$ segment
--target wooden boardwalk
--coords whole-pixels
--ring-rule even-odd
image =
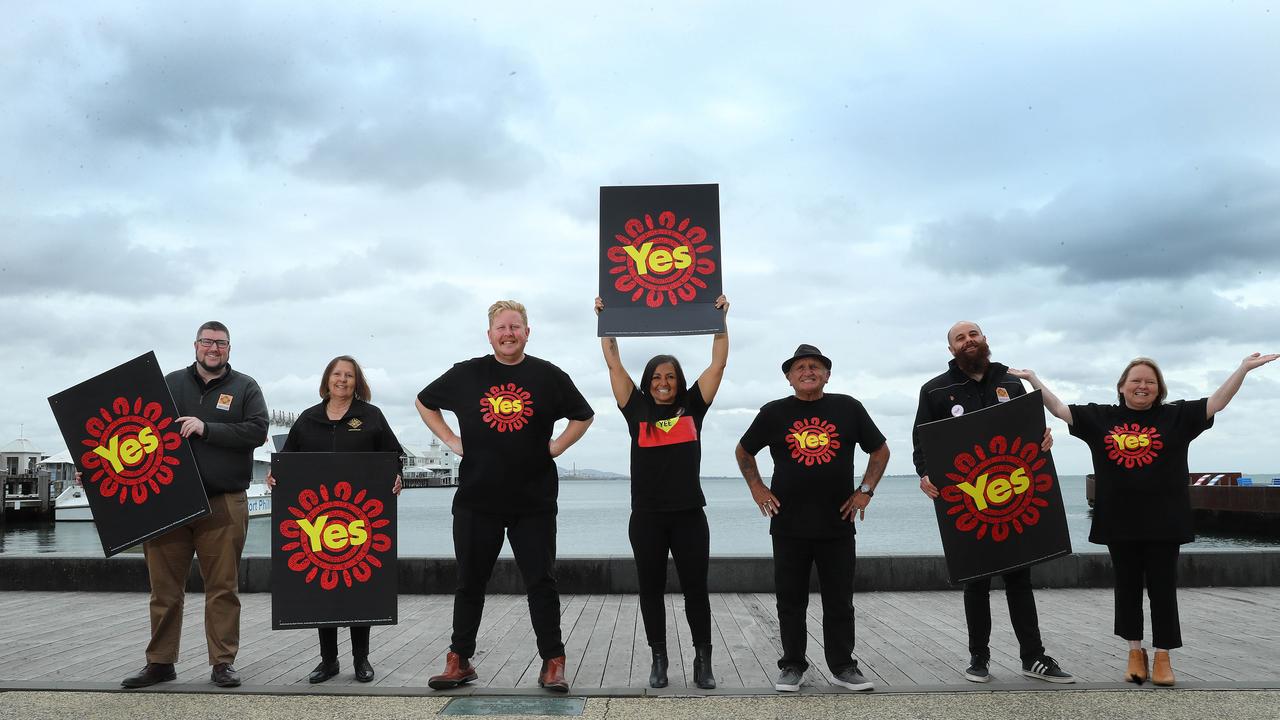
[[[0,592],[0,684],[83,685],[116,682],[141,667],[148,636],[147,595],[138,593]],[[968,659],[961,593],[957,592],[881,592],[856,594],[856,653],[864,673],[882,690],[904,690],[966,685],[961,673]],[[1180,682],[1280,684],[1280,588],[1186,588],[1180,592],[1185,648],[1175,653],[1174,666]],[[647,687],[649,656],[635,595],[563,595],[562,618],[571,684],[578,691],[634,691]],[[373,628],[372,643],[376,682],[363,687],[352,678],[347,632],[340,630],[342,674],[324,685],[374,689],[419,688],[442,667],[450,633],[452,596],[403,594],[400,598],[400,625]],[[1115,683],[1123,666],[1122,643],[1111,634],[1111,590],[1037,590],[1040,624],[1048,652],[1082,683]],[[721,691],[758,692],[772,688],[779,648],[774,597],[768,593],[713,594],[714,669]],[[304,692],[306,676],[319,659],[315,631],[270,631],[270,595],[244,594],[239,669],[246,686],[288,687]],[[478,640],[476,689],[535,689],[539,666],[524,596],[490,596]],[[1002,592],[994,591],[993,602],[992,670],[997,682],[985,688],[1046,686],[1022,677]],[[177,683],[208,686],[208,671],[202,621],[203,595],[188,595]],[[692,688],[692,650],[680,595],[668,595],[668,647],[673,649],[669,674],[672,689]],[[820,599],[814,595],[809,608],[809,687],[828,686],[822,647]]]

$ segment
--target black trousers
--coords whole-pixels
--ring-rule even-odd
[[[367,659],[369,652],[370,626],[350,626],[352,655],[355,660]],[[337,639],[338,633],[336,627],[318,628],[322,660],[330,661],[338,660]]]
[[[795,667],[802,672],[809,668],[806,660],[807,632],[806,613],[809,600],[809,580],[812,567],[817,569],[823,612],[823,633],[826,662],[833,673],[858,664],[852,656],[854,644],[854,613],[852,598],[855,563],[855,544],[854,535],[838,538],[809,538],[772,536],[776,600],[783,654],[778,663],[779,668]]]
[[[1002,574],[1012,627],[1019,644],[1019,655],[1024,662],[1040,657],[1045,652],[1038,625],[1038,618],[1031,580],[1031,567]],[[990,660],[989,644],[992,625],[990,603],[990,577],[964,584],[964,604],[969,637],[969,650],[971,655],[976,655]]]
[[[665,642],[666,633],[664,598],[666,584],[668,552],[673,559],[685,601],[685,612],[694,645],[709,645],[711,641],[711,627],[708,585],[709,551],[709,527],[703,508],[671,512],[632,511],[629,525],[629,535],[635,559],[639,584],[639,604],[649,646]]]
[[[503,543],[504,530],[525,584],[530,614],[540,656],[544,659],[565,655],[560,626],[560,607],[555,575],[556,537],[556,516],[552,513],[532,515],[501,515],[477,512],[461,507],[454,507],[453,534],[458,577],[454,606],[451,650],[463,658],[474,656],[476,639],[484,607],[486,586]]]
[[[1115,584],[1115,634],[1126,640],[1137,641],[1143,638],[1144,621],[1142,594],[1145,586],[1150,602],[1153,647],[1172,650],[1182,646],[1176,591],[1177,581],[1177,565],[1181,546],[1175,542],[1133,542],[1109,544]]]

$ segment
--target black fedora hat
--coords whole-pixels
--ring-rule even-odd
[[[832,365],[832,361],[821,353],[816,347],[808,344],[801,344],[797,348],[793,356],[782,363],[782,369],[784,373],[788,372],[795,361],[802,358],[813,357],[821,361],[830,372]]]

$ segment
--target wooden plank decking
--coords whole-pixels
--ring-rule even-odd
[[[0,592],[0,682],[113,683],[141,667],[148,636],[147,595],[138,593]],[[865,673],[881,690],[963,685],[967,638],[960,592],[863,592],[855,596],[857,624],[855,652]],[[1185,648],[1176,652],[1174,665],[1180,681],[1280,683],[1280,588],[1201,588],[1180,590]],[[648,650],[635,595],[563,595],[562,620],[571,684],[578,690],[641,688],[648,686]],[[1037,590],[1040,624],[1048,652],[1083,683],[1115,682],[1123,665],[1122,644],[1111,633],[1112,596],[1110,590]],[[759,691],[771,688],[779,652],[774,596],[760,592],[712,596],[714,668],[721,690]],[[372,629],[373,663],[378,675],[371,688],[420,688],[443,664],[450,632],[452,597],[441,595],[401,595],[399,625]],[[270,631],[270,595],[246,593],[243,597],[242,643],[237,665],[246,686],[306,686],[305,677],[319,659],[315,631]],[[539,667],[524,596],[489,596],[475,656],[479,689],[533,688]],[[202,621],[203,596],[188,595],[178,683],[207,684],[208,672]],[[998,683],[1025,686],[1009,622],[1002,592],[993,592],[992,671]],[[669,595],[667,642],[671,651],[669,675],[672,689],[692,688],[690,635],[680,595]],[[809,608],[809,685],[826,686],[829,671],[823,660],[820,599],[814,595]],[[340,633],[343,673],[325,685],[354,685],[345,630]]]

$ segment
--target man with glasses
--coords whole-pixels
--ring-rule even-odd
[[[233,665],[239,646],[238,568],[247,533],[248,511],[245,491],[252,477],[253,451],[267,440],[268,412],[262,393],[254,379],[232,369],[228,363],[230,351],[229,330],[221,322],[211,321],[200,326],[194,345],[196,357],[192,366],[168,374],[165,379],[179,413],[177,429],[190,446],[210,503],[211,514],[142,544],[151,584],[150,612],[151,639],[146,651],[147,664],[140,672],[121,681],[125,688],[140,688],[175,679],[174,665],[179,653],[185,586],[193,555],[197,557],[205,591],[205,629],[212,682],[221,687],[237,687],[241,681]]]

